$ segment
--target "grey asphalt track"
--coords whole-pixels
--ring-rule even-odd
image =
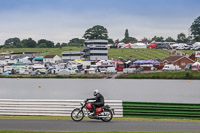
[[[135,80],[129,79],[95,79],[19,79],[21,80],[13,79],[0,79],[0,98],[3,99],[83,99],[81,100],[88,98],[93,97],[93,90],[98,88],[103,95],[105,99],[110,100],[136,101],[141,102],[158,102],[193,103],[200,103],[200,90],[199,88],[200,80],[192,80],[189,82],[186,80],[145,80],[137,79],[139,80],[133,79]],[[37,87],[41,84],[41,88]]]
[[[164,132],[200,132],[200,122],[173,122],[143,121],[114,121],[108,122],[108,123],[95,120],[93,121],[84,120],[80,122],[75,122],[71,120],[33,120],[13,119],[0,119],[0,130],[13,130],[34,131],[143,131]]]

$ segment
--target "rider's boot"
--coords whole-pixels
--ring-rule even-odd
[[[97,116],[96,112],[93,112],[92,116]]]

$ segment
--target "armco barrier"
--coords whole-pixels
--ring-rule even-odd
[[[40,116],[70,116],[71,112],[74,108],[80,107],[80,102],[84,100],[43,100],[17,99],[0,99],[0,115],[24,115],[29,116],[27,115],[35,116],[33,115]],[[123,112],[122,101],[120,100],[105,100],[106,104],[110,105],[111,108],[114,108],[116,116],[115,114],[114,117],[123,117]]]
[[[145,102],[123,102],[123,115],[125,116],[144,117],[154,117],[173,118],[187,118],[196,119],[200,119],[200,104],[196,103],[163,103]]]

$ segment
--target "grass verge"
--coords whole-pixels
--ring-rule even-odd
[[[128,131],[118,131],[104,132],[57,132],[43,131],[0,131],[0,133],[155,133],[156,132],[140,132],[142,131],[137,132],[139,131],[134,132]],[[185,133],[183,132],[168,132],[170,133]],[[156,133],[168,133],[166,132],[157,132]]]
[[[106,77],[109,75],[103,74],[78,74],[74,75],[33,75],[35,76],[29,75],[10,75],[6,76],[0,75],[0,78],[56,78],[61,79],[65,78],[80,79],[101,79]]]
[[[119,79],[195,79],[199,80],[200,78],[200,72],[198,71],[176,71],[174,72],[162,72],[146,73],[142,73],[126,74],[122,74],[117,77]]]
[[[104,132],[57,132],[43,131],[0,131],[0,133],[155,133],[156,132],[147,132],[146,131],[144,132],[139,131],[139,132],[138,131],[134,132],[128,131],[118,131]],[[170,133],[185,133],[183,132],[168,132]],[[157,132],[156,133],[168,133],[166,132]]]
[[[160,118],[151,118],[135,117],[114,117],[113,120],[118,121],[165,121],[180,122],[200,122],[200,120],[186,119],[178,119],[166,118],[168,119]],[[48,120],[72,120],[71,117],[59,116],[0,116],[0,119],[33,119]],[[86,117],[85,116],[84,120],[92,120],[90,119]]]

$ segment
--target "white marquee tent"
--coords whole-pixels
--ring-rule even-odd
[[[147,46],[143,43],[133,43],[135,44],[130,44],[131,48],[147,48]]]

